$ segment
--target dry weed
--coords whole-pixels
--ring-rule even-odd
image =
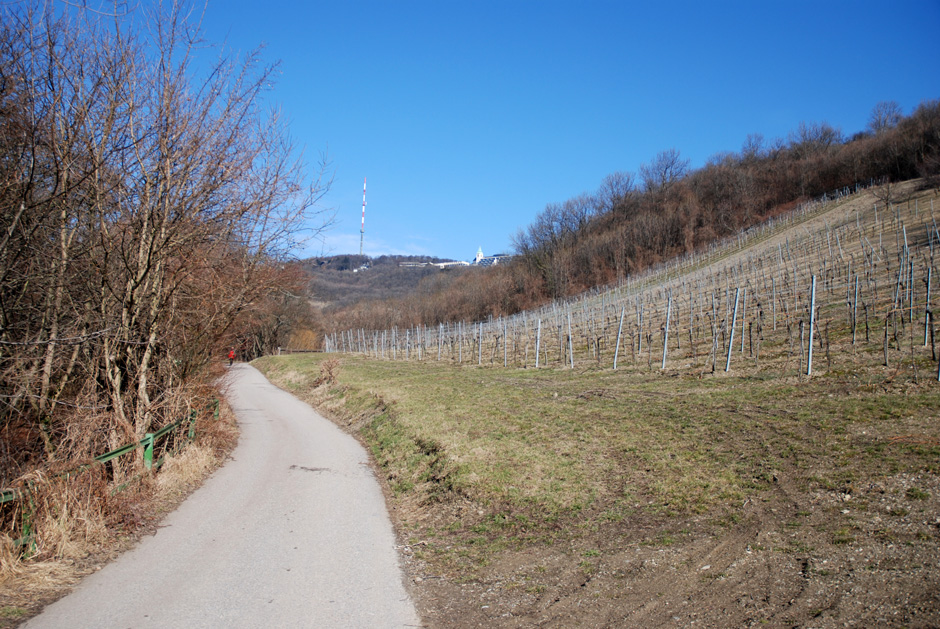
[[[336,358],[328,358],[321,363],[320,368],[320,376],[314,381],[313,386],[318,387],[324,384],[329,385],[333,385],[336,383],[340,365],[340,360]]]
[[[218,457],[210,445],[193,443],[175,455],[167,457],[159,473],[155,478],[155,482],[158,498],[176,496],[195,486],[205,478],[211,470],[215,468],[218,462]]]
[[[0,532],[0,587],[4,584],[5,580],[11,576],[17,574],[21,571],[21,563],[19,560],[20,552],[20,548],[15,544],[15,540],[8,534],[4,532]]]
[[[73,477],[56,477],[36,486],[33,492],[36,551],[37,557],[42,559],[65,558],[74,559],[84,557],[90,552],[90,548],[107,540],[109,536],[107,524],[109,513],[112,507],[103,468],[95,467]]]

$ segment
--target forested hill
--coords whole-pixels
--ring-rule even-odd
[[[472,321],[510,314],[637,274],[660,262],[698,250],[784,212],[803,202],[836,190],[875,185],[880,202],[897,203],[893,183],[922,177],[925,186],[936,185],[940,177],[940,99],[922,103],[907,117],[894,102],[876,104],[866,129],[848,136],[827,123],[802,123],[784,139],[767,140],[758,134],[749,135],[739,152],[720,153],[694,171],[678,149],[664,150],[634,172],[616,172],[605,177],[596,191],[546,206],[529,227],[516,234],[513,262],[470,274],[436,287],[425,285],[415,295],[396,290],[393,298],[362,301],[332,310],[324,325],[327,330],[376,329],[463,320]]]
[[[311,258],[301,262],[301,266],[309,277],[309,290],[312,301],[328,311],[346,308],[363,301],[382,300],[418,292],[420,287],[426,291],[433,291],[466,273],[467,267],[455,267],[444,270],[433,266],[413,266],[418,264],[444,262],[450,260],[426,256],[403,256],[387,255],[375,257],[351,254]]]

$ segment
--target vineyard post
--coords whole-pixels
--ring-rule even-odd
[[[812,368],[813,346],[813,339],[815,319],[816,284],[817,280],[816,275],[812,275],[811,297],[808,342],[807,361],[807,369],[806,374],[807,376],[811,375]]]
[[[642,353],[642,335],[643,313],[643,304],[639,295],[637,295],[637,300],[638,334],[638,338],[637,353],[640,354]]]
[[[857,311],[859,287],[859,278],[856,273],[855,280],[855,286],[853,307],[852,322],[852,344],[855,345],[856,343],[857,321]]]
[[[569,309],[567,316],[567,323],[568,327],[567,336],[567,348],[571,370],[574,368],[573,349],[573,345],[571,329],[571,314]]]
[[[940,360],[938,360],[937,379],[939,382],[940,380]],[[933,345],[933,326],[931,326],[931,331],[932,347]],[[927,317],[932,320],[933,319],[932,315]],[[932,349],[933,351],[933,346]]]
[[[712,304],[711,323],[711,328],[713,340],[712,363],[712,373],[714,373],[716,369],[717,355],[717,341],[718,329],[717,310],[715,292],[712,290],[711,297]],[[706,367],[707,365],[707,358],[706,360]]]
[[[535,368],[538,369],[539,368],[540,352],[540,346],[541,324],[541,318],[539,317],[537,325],[536,341],[535,354]]]
[[[677,351],[681,351],[681,335],[677,331],[675,335],[674,334],[677,346],[676,347]],[[677,321],[681,320],[681,306],[678,300],[675,306],[677,312],[676,317],[677,317]],[[691,310],[691,301],[690,303],[690,312]],[[670,291],[670,297],[671,295],[671,289]]]
[[[613,370],[617,370],[617,362],[619,353],[619,349],[621,341],[622,331],[625,312],[625,306],[622,306],[619,324],[618,329],[617,340],[615,348],[615,352],[613,364]]]
[[[745,345],[745,339],[744,330],[746,323],[746,313],[747,295],[746,286],[742,291],[742,320],[741,343],[741,348],[740,350],[743,355]]]
[[[665,369],[667,356],[668,342],[672,303],[672,292],[670,288],[668,296],[666,319],[663,343],[663,351],[661,369]]]
[[[925,310],[924,342],[924,347],[927,347],[928,341],[928,325],[930,309],[930,298],[932,274],[932,267],[928,266],[926,285]]]
[[[736,325],[736,320],[738,308],[739,290],[740,289],[736,288],[734,301],[732,321],[731,324],[726,363],[725,372],[729,372],[730,368],[731,357],[733,349],[734,336],[734,332]]]
[[[527,316],[523,312],[523,337],[525,341],[524,345],[523,354],[523,367],[528,369],[529,344],[529,340],[527,322]]]
[[[909,265],[908,274],[908,291],[909,321],[913,329],[914,299],[915,298],[914,291],[914,272],[913,257],[908,256]]]

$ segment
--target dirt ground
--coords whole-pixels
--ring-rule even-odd
[[[444,628],[497,627],[936,627],[940,624],[940,483],[935,475],[897,475],[884,484],[808,494],[790,487],[786,474],[777,473],[774,490],[758,502],[749,501],[727,517],[634,518],[568,534],[520,549],[506,549],[472,579],[462,583],[435,572],[420,558],[448,545],[448,537],[402,545],[406,572],[426,626]]]

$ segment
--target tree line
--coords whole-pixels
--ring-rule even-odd
[[[392,299],[365,301],[336,310],[325,324],[330,331],[435,325],[451,321],[473,321],[513,314],[558,299],[571,297],[594,287],[618,282],[665,260],[702,249],[708,245],[789,210],[804,201],[851,185],[878,183],[882,202],[892,203],[892,183],[922,177],[928,186],[940,182],[940,100],[925,101],[906,117],[896,102],[881,102],[873,108],[867,129],[848,137],[828,123],[802,123],[784,139],[767,140],[759,134],[749,135],[739,151],[715,155],[701,168],[695,170],[676,148],[664,150],[634,172],[616,172],[605,177],[596,191],[547,205],[529,226],[514,235],[514,261],[435,287],[433,277],[417,292]]]
[[[187,8],[176,3],[137,8],[125,15],[109,15],[68,5],[24,1],[0,7],[0,407],[0,484],[37,464],[88,457],[141,437],[185,413],[194,386],[205,381],[209,363],[233,347],[250,355],[280,343],[296,324],[310,321],[300,272],[283,261],[304,225],[325,223],[317,202],[328,187],[328,177],[310,178],[277,112],[267,110],[264,99],[276,70],[255,52],[241,58],[205,46]]]

